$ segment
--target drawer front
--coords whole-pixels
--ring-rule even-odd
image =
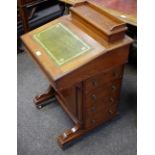
[[[121,79],[117,80],[116,80],[109,83],[103,86],[96,89],[85,95],[85,102],[84,106],[87,108],[91,107],[95,105],[97,105],[105,101],[113,102],[113,101],[118,99],[120,95],[121,83]]]
[[[93,107],[89,109],[86,111],[85,120],[85,127],[87,128],[95,126],[98,124],[103,123],[111,119],[116,116],[118,107],[118,101],[118,100],[114,102],[116,103],[112,104],[107,102],[108,103],[103,103],[101,104],[105,106],[103,106]]]
[[[84,82],[84,85],[85,93],[87,93],[103,85],[104,85],[104,84],[117,79],[122,77],[123,71],[123,66],[122,66],[115,68],[102,73],[94,76],[88,79]]]

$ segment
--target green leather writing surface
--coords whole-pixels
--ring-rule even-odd
[[[58,65],[62,65],[67,62],[86,52],[92,48],[82,40],[75,34],[64,25],[62,23],[58,23],[48,28],[43,31],[38,33],[33,36],[36,41],[43,47],[50,57],[52,57]]]

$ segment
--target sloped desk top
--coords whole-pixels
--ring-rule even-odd
[[[31,54],[35,60],[37,60],[40,65],[44,68],[46,73],[51,77],[53,81],[57,80],[67,74],[85,64],[106,51],[105,47],[99,43],[89,35],[83,31],[76,25],[72,23],[70,16],[66,16],[55,20],[22,36],[22,39],[24,43],[26,48],[30,51],[31,51],[30,55]],[[72,39],[72,43],[76,42],[80,45],[75,44],[73,48],[71,44],[65,46],[68,42],[66,39],[60,40],[64,37],[60,38],[62,37],[56,39],[55,37],[50,40],[49,40],[44,44],[40,44],[38,38],[42,39],[38,35],[50,29],[54,26],[61,23],[65,29],[67,26],[67,30],[69,29],[68,35],[76,40]],[[68,49],[64,51],[60,51],[60,56],[54,49],[54,48],[57,50],[63,48]],[[61,54],[66,56],[62,58],[65,60],[62,64],[61,59],[58,60],[58,58],[61,58]],[[60,45],[60,42],[55,42],[57,40],[63,42],[65,45],[57,46],[55,45]],[[71,52],[70,55],[66,55],[67,50]],[[69,47],[75,50],[73,51],[66,46],[71,46]],[[50,41],[54,46],[49,45]],[[81,48],[86,48],[83,50],[79,49]],[[51,52],[54,53],[51,56]],[[54,42],[51,41],[55,40]],[[49,47],[44,47],[47,46]],[[58,33],[57,36],[58,37]]]
[[[36,41],[43,47],[45,51],[58,65],[62,65],[88,51],[92,49],[91,46],[90,46],[87,44],[74,33],[61,23],[58,23],[48,28],[43,31],[38,33],[33,36]]]

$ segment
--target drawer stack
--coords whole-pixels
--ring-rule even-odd
[[[84,105],[85,109],[84,113],[85,123],[84,123],[86,128],[88,128],[109,120],[115,116],[117,112],[118,103],[120,92],[122,76],[123,76],[123,66],[119,66],[119,67],[114,68],[101,73],[94,76],[88,79],[84,82],[84,101],[85,99]]]

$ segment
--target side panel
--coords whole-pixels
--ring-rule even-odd
[[[65,102],[64,103],[68,110],[75,116],[77,116],[76,113],[76,87],[74,86],[69,88],[68,88],[60,92],[61,93],[63,97]]]
[[[79,121],[78,122],[82,124],[82,118],[83,120],[82,115],[83,108],[82,105],[83,107],[82,91],[82,83],[80,83],[78,84],[73,86],[69,88],[65,89],[61,91],[60,92],[63,98],[64,104],[64,105],[67,109],[74,117],[75,118]]]

